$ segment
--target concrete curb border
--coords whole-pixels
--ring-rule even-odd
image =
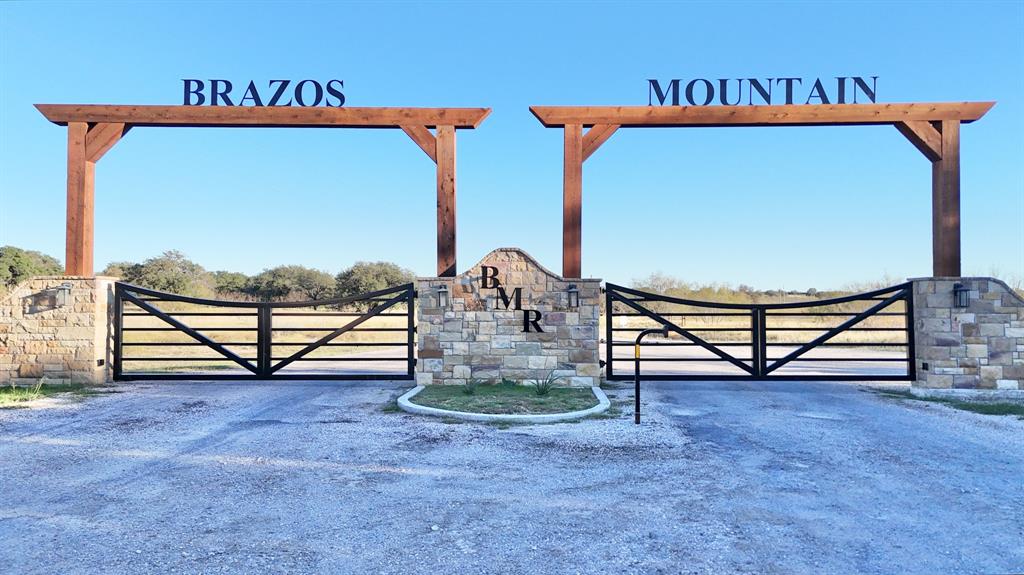
[[[962,389],[928,388],[910,387],[910,394],[918,397],[983,402],[1008,401],[1020,403],[1024,401],[1024,390],[994,389]]]
[[[410,400],[423,390],[426,386],[417,386],[398,398],[397,403],[401,410],[411,413],[439,417],[446,417],[469,421],[496,423],[551,423],[576,420],[608,410],[610,406],[610,402],[604,392],[598,387],[590,387],[598,401],[598,405],[584,410],[562,413],[528,415],[522,414],[489,414],[453,411],[414,404]]]

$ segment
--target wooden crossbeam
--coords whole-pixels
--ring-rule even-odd
[[[916,120],[931,121],[956,120],[966,123],[980,119],[996,102],[958,102],[953,103],[865,104],[741,106],[534,106],[529,109],[546,127],[556,127],[577,124],[592,126],[599,124],[615,124],[625,127],[706,126],[711,127],[777,125],[859,125],[882,124]]]
[[[599,124],[591,127],[583,137],[582,148],[582,160],[585,161],[605,142],[612,136],[619,127],[619,125],[613,124]]]
[[[36,104],[36,108],[49,120],[59,125],[65,125],[70,122],[103,123],[122,123],[138,126],[223,127],[327,127],[398,128],[407,125],[434,127],[441,125],[450,125],[459,128],[476,128],[490,113],[490,108],[403,108],[381,107],[265,107],[243,106],[183,106]]]
[[[401,128],[428,156],[432,161],[437,162],[436,149],[436,139],[432,133],[424,126],[408,125],[402,125]]]
[[[921,120],[898,122],[894,124],[897,130],[902,134],[923,154],[932,162],[942,159],[942,143],[941,134],[930,122]]]

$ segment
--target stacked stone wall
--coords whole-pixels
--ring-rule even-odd
[[[922,278],[913,280],[917,377],[916,386],[926,388],[1024,390],[1024,300],[1004,283],[994,278],[970,277],[966,278]],[[954,307],[954,285],[958,282],[969,291],[969,304],[965,307]]]
[[[523,251],[512,248],[502,248],[490,253],[478,264],[462,275],[451,278],[421,278],[418,282],[418,344],[417,383],[422,384],[464,384],[473,379],[496,381],[506,378],[518,383],[555,376],[561,385],[592,386],[600,384],[598,337],[601,294],[599,279],[564,279],[547,270]],[[496,289],[484,287],[483,265],[497,270],[496,278],[510,298],[517,287],[521,289],[521,309],[507,309]],[[537,325],[543,331],[524,331],[525,311],[538,311]],[[578,306],[569,306],[569,286],[575,286],[579,295]],[[446,287],[449,295],[447,307],[439,305],[439,290]]]
[[[32,384],[43,379],[50,383],[100,383],[110,379],[110,304],[113,300],[114,278],[51,276],[34,278],[17,286],[0,301],[0,383]],[[70,293],[65,305],[58,305],[57,290],[63,284],[70,284]]]

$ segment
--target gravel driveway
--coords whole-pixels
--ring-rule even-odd
[[[795,383],[658,383],[644,394],[645,423],[632,426],[628,386],[609,393],[624,404],[617,416],[578,423],[501,428],[469,423],[454,424],[380,409],[404,387],[391,383],[219,382],[121,385],[115,393],[45,408],[0,411],[0,572],[7,573],[590,573],[1004,573],[1024,570],[1024,420],[954,411],[940,405],[889,399],[852,385]]]

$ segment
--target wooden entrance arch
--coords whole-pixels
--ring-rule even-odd
[[[961,123],[970,123],[982,117],[996,102],[951,103],[727,106],[584,106],[534,106],[529,109],[547,127],[562,127],[564,131],[563,230],[563,278],[581,278],[581,223],[582,165],[618,128],[655,127],[712,127],[893,125],[932,162],[933,275],[955,277],[961,274],[960,247],[960,200],[959,132]]]
[[[133,127],[222,127],[245,128],[268,127],[305,128],[401,128],[437,164],[437,275],[454,276],[456,272],[455,130],[476,128],[490,113],[490,108],[423,108],[357,107],[318,108],[274,107],[223,107],[124,105],[67,105],[37,104],[36,108],[51,122],[68,127],[66,275],[93,276],[94,198],[94,171],[96,162]]]

